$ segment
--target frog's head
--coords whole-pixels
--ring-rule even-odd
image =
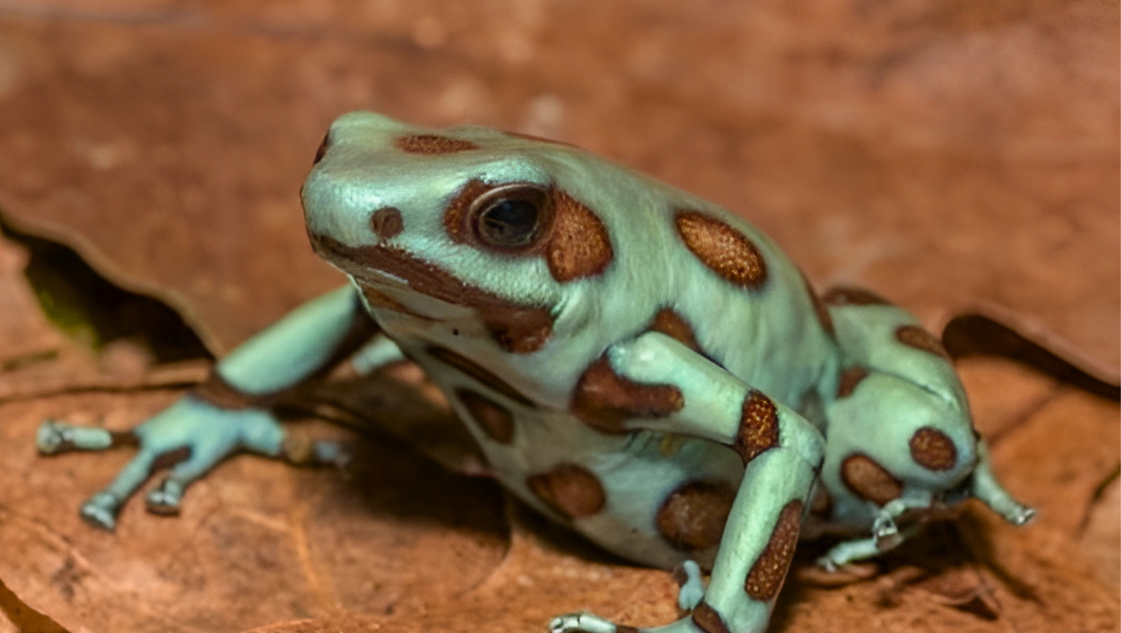
[[[533,353],[548,340],[560,306],[579,302],[572,288],[602,275],[612,265],[614,253],[607,227],[597,214],[566,190],[564,183],[600,178],[588,155],[575,148],[474,126],[435,130],[415,128],[376,114],[359,112],[341,116],[331,127],[302,190],[308,232],[316,252],[348,274],[362,290],[369,306],[443,322],[479,317],[489,336],[509,352]]]

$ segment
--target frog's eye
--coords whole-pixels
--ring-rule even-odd
[[[479,240],[485,244],[503,250],[522,250],[534,245],[544,234],[550,219],[549,197],[546,190],[536,185],[526,184],[515,184],[492,189],[481,196],[473,203],[471,216],[474,230]]]

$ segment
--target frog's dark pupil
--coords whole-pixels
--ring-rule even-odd
[[[538,212],[537,206],[527,200],[513,199],[499,200],[489,207],[481,218],[481,228],[487,238],[500,245],[509,246],[516,246],[525,244],[532,240],[537,226]]]

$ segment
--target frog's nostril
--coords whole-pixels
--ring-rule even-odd
[[[373,232],[382,240],[387,240],[392,238],[401,233],[404,227],[402,215],[398,209],[393,207],[386,207],[377,210],[372,215],[370,219],[370,225]]]

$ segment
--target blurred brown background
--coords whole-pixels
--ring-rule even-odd
[[[934,329],[954,314],[981,306],[1108,378],[1118,374],[1121,249],[1119,242],[1119,14],[1117,2],[1053,1],[814,0],[806,3],[545,0],[467,1],[61,0],[54,2],[0,2],[0,212],[12,230],[66,243],[114,285],[160,298],[179,312],[213,352],[221,353],[303,300],[341,281],[306,246],[296,192],[328,122],[350,109],[371,109],[420,124],[481,123],[576,143],[723,204],[759,225],[788,250],[820,287],[841,281],[869,286],[917,312]],[[540,630],[550,614],[588,607],[636,626],[670,621],[675,587],[665,574],[625,567],[509,509],[492,484],[454,476],[385,437],[373,442],[369,461],[345,473],[304,471],[239,457],[192,491],[179,520],[157,520],[132,503],[115,535],[94,532],[78,521],[75,508],[122,464],[126,454],[39,459],[32,450],[35,426],[45,415],[123,428],[164,406],[206,366],[157,366],[145,351],[112,344],[96,356],[46,322],[22,270],[36,251],[6,240],[0,243],[0,537],[1,631],[56,625],[71,631],[240,630],[275,623],[282,630]],[[993,439],[1000,471],[1014,491],[1043,510],[1035,526],[1014,532],[976,510],[881,563],[871,579],[826,589],[796,568],[776,615],[775,630],[864,630],[873,620],[886,630],[1117,630],[1119,413],[1115,404],[1005,361],[979,358],[962,364],[981,432]]]

